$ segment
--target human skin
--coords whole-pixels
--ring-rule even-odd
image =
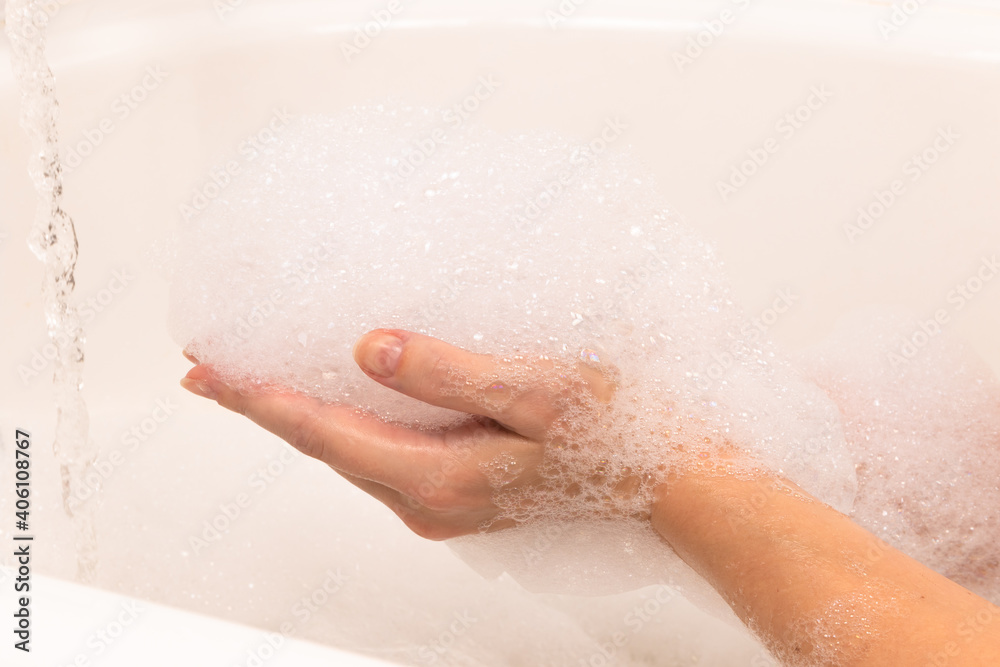
[[[861,665],[1000,665],[1000,609],[882,542],[838,512],[767,470],[758,469],[752,474],[732,474],[733,459],[690,450],[690,460],[680,464],[653,491],[648,517],[666,544],[717,590],[741,619],[786,664]],[[615,388],[610,375],[587,363],[570,370],[545,357],[500,358],[470,353],[433,338],[405,331],[376,330],[361,337],[354,348],[355,360],[370,379],[426,403],[476,415],[475,419],[445,431],[418,431],[383,422],[350,406],[332,405],[282,389],[246,396],[219,381],[208,366],[197,364],[180,383],[187,389],[244,415],[306,454],[322,461],[395,512],[411,530],[424,537],[439,540],[478,532],[484,524],[497,531],[513,524],[499,516],[495,493],[482,465],[503,454],[518,460],[520,473],[510,484],[519,487],[545,483],[538,471],[549,432],[558,421],[567,396],[586,395],[607,402]],[[475,400],[448,389],[458,373],[474,386],[497,386],[496,378],[519,377],[517,389],[495,402]],[[447,471],[444,484],[429,485],[426,479]],[[634,486],[624,479],[616,488],[626,493]]]

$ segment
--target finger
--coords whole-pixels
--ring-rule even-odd
[[[422,401],[438,406],[491,418],[518,433],[532,439],[542,439],[563,411],[568,395],[589,393],[603,400],[609,400],[614,384],[593,364],[581,364],[576,368],[564,369],[546,357],[507,360],[466,351],[434,338],[406,331],[381,329],[370,332],[359,339],[354,349],[355,360],[367,375],[385,386]]]
[[[215,378],[208,367],[200,365],[193,368],[181,382],[182,386],[196,394],[215,400],[224,407],[244,415],[304,453],[348,474],[381,483],[411,497],[418,497],[420,481],[439,468],[444,447],[442,434],[412,430],[385,423],[374,417],[347,406],[331,405],[301,394],[286,392],[243,395]]]

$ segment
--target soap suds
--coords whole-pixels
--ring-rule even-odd
[[[603,152],[548,134],[501,136],[468,123],[403,178],[399,166],[414,163],[415,140],[440,124],[440,112],[397,104],[354,107],[334,117],[308,116],[295,119],[208,208],[182,225],[176,248],[169,317],[172,336],[228,382],[245,391],[261,391],[276,383],[327,401],[355,405],[388,420],[424,429],[446,428],[467,418],[394,393],[364,376],[350,356],[355,339],[374,328],[407,328],[501,360],[544,359],[560,370],[558,382],[582,384],[581,364],[612,376],[617,387],[609,402],[576,397],[551,432],[542,467],[544,485],[504,493],[519,471],[515,462],[498,456],[483,469],[496,486],[501,517],[520,521],[518,528],[452,540],[453,548],[485,575],[508,572],[528,588],[550,592],[607,594],[665,582],[706,607],[721,608],[721,600],[662,543],[645,518],[652,488],[679,461],[678,446],[710,452],[733,446],[946,575],[996,600],[997,459],[982,448],[997,441],[998,391],[987,371],[961,362],[943,342],[905,369],[875,367],[882,354],[851,341],[838,336],[790,364],[770,341],[742,336],[747,324],[712,248],[665,206],[648,171],[624,151]],[[448,391],[492,406],[510,400],[539,381],[532,373],[511,371],[475,383],[456,375]]]

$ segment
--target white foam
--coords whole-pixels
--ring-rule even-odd
[[[1000,389],[989,373],[940,336],[900,369],[888,363],[887,351],[910,324],[877,316],[875,324],[850,320],[827,342],[796,359],[807,380],[768,342],[745,334],[745,316],[731,298],[725,275],[710,246],[664,206],[646,169],[620,150],[604,151],[549,135],[500,136],[470,125],[453,129],[436,111],[399,106],[354,107],[336,117],[303,117],[292,122],[209,207],[182,226],[176,249],[169,321],[173,336],[231,383],[250,392],[281,384],[322,399],[359,406],[388,419],[424,428],[444,427],[463,417],[401,396],[365,378],[351,358],[352,343],[364,332],[381,327],[419,331],[476,352],[504,357],[545,355],[578,382],[577,362],[613,367],[618,389],[609,405],[594,400],[571,403],[552,437],[574,446],[546,448],[546,484],[530,494],[496,492],[502,515],[521,521],[519,528],[453,540],[453,548],[490,578],[506,571],[535,591],[604,594],[666,582],[707,608],[723,604],[659,539],[640,516],[648,507],[650,489],[671,468],[678,443],[711,450],[730,442],[909,554],[997,602],[997,573]],[[823,629],[855,627],[857,600],[815,621]],[[452,390],[486,402],[485,389],[457,377]],[[499,459],[482,471],[502,487],[510,462]],[[512,372],[501,379],[514,394],[537,379]],[[611,484],[627,475],[639,480],[632,494],[617,494]],[[466,657],[490,655],[484,646],[469,647]],[[444,130],[445,140],[427,144],[435,129]]]
[[[419,141],[444,125],[438,112],[406,107],[371,106],[352,109],[336,117],[303,117],[291,123],[220,197],[181,229],[171,295],[171,330],[174,338],[236,386],[253,391],[273,382],[328,400],[356,405],[395,421],[431,428],[451,422],[458,416],[397,395],[364,377],[351,358],[352,343],[364,332],[381,327],[417,330],[473,351],[501,355],[547,355],[571,374],[581,356],[615,366],[620,383],[610,406],[587,402],[572,407],[558,437],[578,446],[546,449],[547,483],[527,510],[522,496],[496,496],[503,513],[539,530],[570,521],[588,523],[589,561],[538,577],[563,590],[622,590],[657,581],[695,579],[667,549],[655,565],[646,556],[655,537],[642,519],[620,521],[613,532],[599,529],[610,520],[647,511],[651,486],[671,467],[677,443],[711,449],[733,442],[832,506],[849,511],[855,491],[854,465],[845,448],[836,408],[818,388],[798,376],[767,341],[743,339],[745,317],[731,298],[725,274],[709,245],[665,207],[647,170],[622,151],[601,151],[549,135],[500,136],[470,125],[455,130],[410,174]],[[508,541],[512,556],[532,536],[515,531],[474,538],[495,557],[497,540]],[[609,486],[625,475],[642,481],[633,495],[614,494]],[[510,377],[512,387],[531,379]]]
[[[850,452],[858,467],[859,492],[851,517],[879,538],[995,603],[1000,603],[1000,416],[1000,384],[985,363],[932,322],[890,309],[859,312],[845,319],[826,341],[803,354],[802,365],[839,405]],[[916,337],[924,346],[904,349],[904,342],[925,329],[932,334]]]

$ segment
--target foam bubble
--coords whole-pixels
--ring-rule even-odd
[[[852,518],[882,540],[989,600],[1000,604],[1000,444],[1000,383],[983,361],[936,325],[894,309],[862,311],[844,319],[830,337],[802,355],[801,363],[811,377],[829,393],[841,410],[848,446],[857,465],[859,487]],[[919,331],[930,331],[920,349],[903,347]]]
[[[884,316],[847,322],[830,340],[796,359],[805,377],[768,342],[750,334],[711,247],[663,205],[648,171],[622,151],[595,152],[594,147],[543,134],[500,136],[471,125],[452,129],[436,111],[402,106],[357,106],[335,117],[310,116],[294,120],[207,209],[182,226],[176,248],[170,308],[171,335],[232,384],[246,391],[264,391],[273,383],[326,400],[355,405],[387,419],[422,428],[448,427],[465,417],[403,397],[367,379],[351,359],[352,344],[364,332],[381,327],[413,330],[517,364],[542,359],[559,371],[545,376],[554,388],[587,382],[580,369],[595,369],[615,379],[617,389],[609,402],[567,397],[543,462],[546,483],[529,493],[506,487],[520,472],[516,461],[502,455],[483,465],[504,516],[522,522],[517,528],[454,540],[452,547],[487,577],[507,572],[532,590],[605,594],[664,582],[705,607],[728,611],[720,598],[664,546],[645,518],[651,486],[671,468],[678,443],[704,449],[736,446],[892,544],[987,598],[1000,602],[997,573],[1000,388],[989,372],[941,335],[897,369],[886,354],[914,325]],[[860,622],[875,608],[869,591],[859,591],[799,628],[808,637],[878,632]],[[499,405],[537,387],[537,374],[511,370],[474,382],[456,375],[448,390],[484,404]],[[834,642],[814,657],[833,659],[852,647]],[[444,131],[445,141],[427,143],[435,129]]]
[[[677,578],[686,568],[656,541],[647,520],[651,489],[673,462],[678,444],[710,450],[733,444],[835,507],[849,511],[855,491],[854,465],[845,448],[836,407],[816,386],[802,379],[767,341],[744,335],[746,319],[731,297],[726,276],[711,247],[665,207],[648,171],[623,151],[604,151],[546,134],[501,136],[469,124],[453,131],[430,152],[424,139],[445,126],[438,112],[409,106],[357,106],[336,117],[305,116],[292,122],[215,202],[181,229],[172,288],[170,321],[173,338],[242,390],[261,390],[273,382],[328,401],[352,404],[401,423],[435,429],[463,417],[390,392],[364,376],[351,359],[352,343],[364,332],[381,327],[415,330],[476,352],[546,360],[562,370],[560,382],[583,383],[579,363],[613,372],[618,387],[610,403],[576,399],[566,405],[542,464],[546,482],[536,491],[497,492],[502,515],[538,529],[574,522],[564,536],[587,534],[589,567],[579,562],[545,578],[566,589],[620,590]],[[538,379],[531,374],[511,372],[479,387],[456,378],[451,389],[485,401],[506,400]],[[495,556],[498,539],[516,547],[535,536],[505,531],[475,539]],[[484,471],[503,485],[505,462],[497,460]]]

